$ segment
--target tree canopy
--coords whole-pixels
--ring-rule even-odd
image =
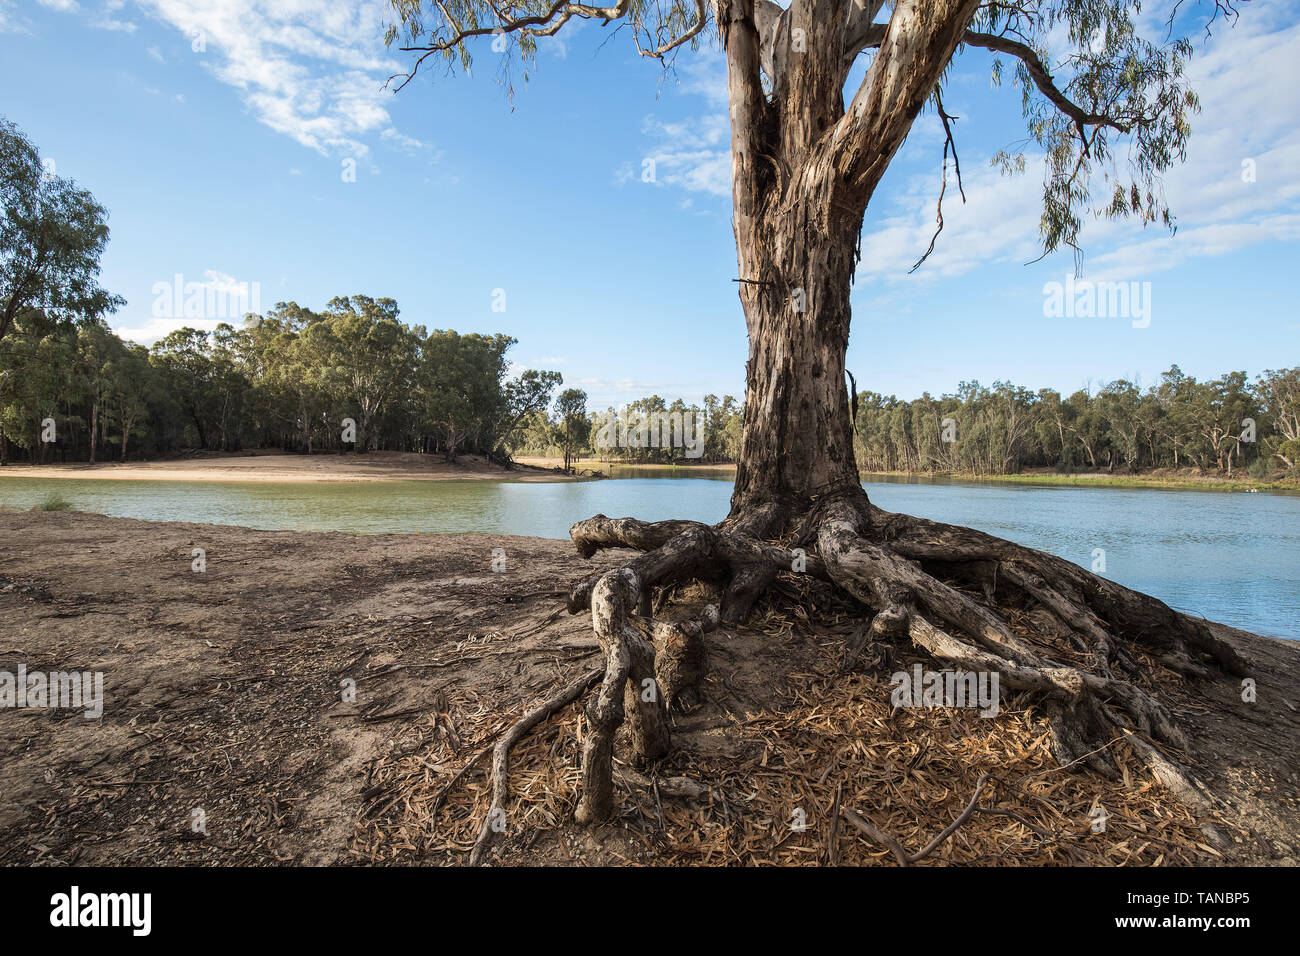
[[[776,181],[786,195],[815,164],[831,167],[847,202],[863,208],[910,125],[908,101],[928,102],[940,117],[947,137],[939,225],[951,151],[957,183],[961,183],[951,116],[943,109],[942,90],[951,60],[976,51],[988,56],[993,83],[1017,88],[1028,137],[1044,154],[1040,236],[1045,253],[1063,246],[1076,249],[1085,219],[1093,215],[1175,226],[1160,185],[1161,175],[1184,156],[1198,100],[1184,73],[1194,47],[1185,30],[1207,30],[1218,19],[1237,15],[1232,3],[1216,0],[1202,5],[1173,2],[1158,29],[1135,0],[1030,0],[1024,3],[960,0],[937,4],[906,0],[794,0],[783,6],[770,0],[623,0],[608,6],[552,0],[391,0],[387,42],[412,55],[410,70],[390,80],[399,90],[432,64],[469,70],[476,55],[500,61],[503,80],[509,86],[512,63],[532,69],[540,42],[578,20],[594,20],[626,30],[639,54],[671,66],[682,51],[718,41],[727,52],[734,153],[765,153],[763,139],[775,137],[781,144]],[[1025,172],[1026,156],[1020,149],[998,151],[991,159],[1007,175]],[[928,44],[945,32],[951,41],[929,50]],[[742,26],[743,37],[727,42],[732,25]]]
[[[402,324],[394,299],[353,296],[332,299],[320,313],[288,301],[238,327],[222,323],[212,333],[186,326],[172,331],[147,348],[119,339],[100,319],[73,326],[37,312],[25,313],[0,345],[0,457],[15,448],[42,462],[53,452],[64,458],[94,460],[102,448],[121,461],[130,454],[157,455],[192,449],[227,451],[274,447],[305,452],[378,449],[442,453],[450,458],[465,450],[504,459],[507,441],[528,417],[545,406],[562,380],[558,372],[511,369],[505,355],[516,340],[504,335],[465,334]],[[41,422],[53,418],[58,438],[54,444],[41,441]],[[349,440],[344,420],[354,426]]]
[[[37,149],[13,123],[0,116],[0,339],[7,335],[16,320],[39,311],[51,319],[92,321],[109,315],[126,301],[99,286],[99,262],[108,240],[107,212],[89,192],[55,173],[53,163],[43,162]]]

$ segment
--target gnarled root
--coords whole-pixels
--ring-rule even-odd
[[[608,817],[613,807],[613,748],[616,729],[627,720],[633,760],[644,765],[667,754],[670,742],[666,708],[683,694],[692,692],[702,673],[703,653],[702,634],[718,625],[717,608],[708,606],[699,619],[678,624],[657,621],[651,643],[629,622],[632,607],[640,606],[644,591],[636,571],[623,567],[601,575],[589,593],[593,627],[607,660],[603,683],[587,709],[588,728],[583,751],[583,792],[575,816],[580,823],[599,822]]]
[[[481,863],[496,836],[505,831],[505,803],[508,792],[508,763],[511,748],[547,717],[574,702],[596,683],[600,676],[600,670],[593,670],[566,685],[531,709],[513,725],[492,749],[491,777],[493,792],[491,805],[470,855],[470,865],[475,866]],[[434,806],[434,813],[449,788],[485,754],[481,753],[468,763],[439,796]]]
[[[607,656],[604,680],[589,705],[578,821],[589,824],[606,819],[613,809],[613,749],[616,729],[627,720],[632,758],[646,763],[669,751],[668,708],[689,706],[703,667],[703,635],[721,623],[741,623],[782,573],[801,572],[827,582],[865,606],[872,616],[846,648],[845,665],[850,666],[866,646],[906,643],[942,665],[962,671],[996,673],[1001,691],[1033,693],[1049,718],[1053,753],[1062,765],[1084,765],[1111,778],[1119,772],[1110,747],[1126,738],[1158,779],[1182,800],[1209,807],[1209,792],[1163,749],[1186,750],[1189,744],[1167,707],[1136,683],[1141,674],[1134,654],[1139,650],[1186,677],[1245,673],[1245,662],[1200,621],[1059,558],[968,529],[884,512],[870,505],[858,489],[846,489],[813,504],[797,528],[775,508],[730,518],[716,527],[689,521],[646,522],[597,516],[574,525],[570,537],[586,558],[603,549],[628,548],[644,552],[620,568],[592,578],[572,590],[568,603],[571,614],[590,608],[595,634]],[[672,623],[650,618],[667,588],[702,579],[720,587],[721,601],[694,620]],[[1021,606],[1055,625],[1054,636],[1074,650],[1075,664],[1058,660],[1045,641],[1016,633],[999,608]],[[809,552],[772,542],[784,532],[808,546]]]
[[[1166,707],[1135,684],[1114,676],[1111,665],[1117,658],[1136,672],[1131,656],[1121,654],[1107,626],[1122,621],[1131,640],[1151,647],[1161,661],[1176,664],[1183,674],[1207,675],[1209,662],[1238,675],[1245,665],[1231,648],[1211,636],[1203,624],[1172,611],[1163,603],[1091,575],[1060,559],[961,529],[967,548],[937,550],[912,538],[911,555],[965,561],[1006,569],[1005,579],[1051,613],[1092,653],[1095,672],[1057,663],[1019,638],[998,616],[965,593],[938,580],[908,556],[908,538],[895,539],[888,547],[874,543],[863,529],[869,519],[847,502],[830,505],[818,533],[819,551],[832,580],[867,605],[881,609],[896,632],[904,626],[912,643],[935,659],[963,670],[998,673],[1001,688],[1038,694],[1047,702],[1054,755],[1063,766],[1082,762],[1111,779],[1119,773],[1109,745],[1127,736],[1138,756],[1177,797],[1205,808],[1207,791],[1189,772],[1159,749],[1161,743],[1184,751],[1189,744]],[[1098,606],[1111,611],[1103,617]]]

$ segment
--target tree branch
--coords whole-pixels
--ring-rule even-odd
[[[847,194],[841,200],[845,206],[863,209],[925,102],[934,89],[961,39],[979,0],[939,0],[927,4],[919,0],[897,0],[877,54],[844,116],[832,127],[819,145]]]
[[[460,46],[469,39],[484,36],[517,33],[532,37],[552,36],[574,16],[584,19],[601,19],[606,22],[626,16],[631,8],[631,0],[619,0],[615,6],[601,7],[561,0],[556,0],[547,10],[535,15],[515,18],[493,4],[492,8],[498,19],[495,25],[462,29],[439,0],[434,3],[453,34],[449,38],[442,38],[440,30],[435,33],[431,43],[400,47],[403,52],[423,52],[409,73],[393,75],[388,82],[403,76],[402,82],[395,88],[398,92],[413,79],[425,59],[437,53],[446,53]],[[700,18],[692,36],[703,29],[704,19]],[[701,0],[697,0],[697,7],[703,7]]]
[[[1106,115],[1087,112],[1067,98],[1056,86],[1055,82],[1036,52],[1027,44],[1002,36],[967,30],[962,40],[966,44],[1012,55],[1022,61],[1039,91],[1061,112],[1081,126],[1108,126],[1125,134],[1131,128]]]

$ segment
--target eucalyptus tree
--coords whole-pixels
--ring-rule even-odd
[[[1189,675],[1242,668],[1242,661],[1201,622],[1060,559],[966,529],[884,512],[870,503],[859,481],[844,363],[851,318],[850,293],[867,205],[919,114],[931,102],[951,140],[952,116],[943,109],[943,84],[954,57],[991,52],[1013,68],[1029,137],[1045,155],[1040,239],[1045,252],[1078,247],[1082,222],[1093,214],[1173,225],[1160,185],[1163,173],[1183,157],[1198,101],[1183,72],[1193,45],[1173,31],[1185,22],[1199,32],[1227,3],[1192,22],[1169,0],[1169,28],[1147,39],[1136,0],[893,0],[793,0],[787,8],[766,0],[620,0],[606,7],[567,0],[393,0],[389,40],[412,55],[402,87],[430,60],[469,68],[473,53],[491,49],[530,59],[539,41],[582,19],[624,26],[644,56],[661,61],[716,35],[726,62],[737,286],[749,337],[743,438],[730,512],[722,523],[591,518],[570,530],[580,554],[629,545],[645,555],[574,590],[570,609],[591,609],[596,634],[609,650],[606,679],[590,707],[580,820],[599,820],[610,813],[612,733],[624,719],[623,689],[658,675],[671,702],[674,661],[658,655],[627,624],[629,608],[649,608],[652,589],[689,577],[714,577],[722,584],[722,602],[685,630],[696,634],[718,614],[724,621],[742,621],[776,576],[796,565],[827,579],[859,600],[871,614],[870,634],[909,642],[948,666],[1001,673],[1004,688],[1038,692],[1046,702],[1057,757],[1117,773],[1107,745],[1123,726],[1147,732],[1157,743],[1186,744],[1167,709],[1136,683],[1135,646]],[[1000,594],[1043,606],[1088,654],[1075,666],[1016,635],[994,599]],[[634,753],[657,757],[669,747],[663,708],[629,693]],[[951,585],[965,574],[986,583],[984,600]],[[1027,166],[1024,156],[994,156],[1009,173]],[[1172,765],[1145,741],[1141,752],[1162,769]],[[806,562],[794,560],[791,545],[809,551]],[[693,639],[663,645],[692,649]]]
[[[99,283],[99,261],[108,240],[107,212],[91,193],[56,173],[54,167],[13,123],[0,116],[0,338],[4,337],[22,315],[40,311],[50,318],[66,321],[105,317],[126,302],[103,289]]]
[[[99,434],[102,430],[101,413],[104,409],[110,388],[109,364],[113,357],[125,347],[121,340],[101,321],[92,321],[77,328],[77,368],[84,396],[89,405],[88,437],[89,441],[89,464],[96,464]]]
[[[571,462],[577,451],[585,446],[590,437],[591,421],[587,415],[587,393],[581,389],[569,388],[560,393],[555,403],[555,412],[557,420],[555,427],[555,439],[562,451],[564,460],[563,467],[566,473],[570,470]]]
[[[128,343],[118,350],[107,366],[111,426],[116,428],[120,447],[120,461],[127,461],[130,438],[141,433],[141,428],[148,414],[150,402],[157,398],[159,372],[149,361],[149,350],[143,346]]]
[[[316,352],[316,366],[323,387],[334,396],[336,410],[355,412],[357,431],[356,451],[363,453],[378,444],[377,425],[378,419],[413,391],[422,329],[411,329],[398,321],[399,310],[395,299],[355,295],[331,299],[318,322],[311,323],[303,333],[304,343]]]
[[[258,358],[254,381],[267,400],[267,407],[281,426],[289,428],[294,444],[302,451],[311,454],[328,408],[328,397],[321,381],[322,375],[320,350],[314,348],[311,338],[304,339],[304,331],[321,321],[320,315],[291,301],[279,303],[250,329],[251,349]]]
[[[453,463],[461,446],[477,436],[486,424],[493,422],[500,413],[502,400],[501,383],[507,371],[506,352],[516,341],[506,335],[461,334],[453,330],[433,330],[424,340],[421,347],[421,362],[418,376],[421,419],[442,433],[445,459]]]
[[[499,384],[500,396],[499,407],[490,424],[492,435],[486,444],[489,455],[495,455],[534,413],[545,410],[555,389],[563,383],[562,375],[555,371],[527,369],[513,378]],[[581,393],[585,409],[585,393]]]
[[[1129,471],[1135,471],[1138,465],[1141,445],[1141,424],[1138,414],[1141,394],[1135,385],[1125,380],[1118,380],[1105,386],[1095,399],[1100,419],[1105,423],[1113,450],[1122,458]]]
[[[1256,391],[1276,433],[1271,439],[1266,441],[1266,448],[1289,469],[1300,468],[1300,367],[1289,369],[1267,370],[1257,378]]]

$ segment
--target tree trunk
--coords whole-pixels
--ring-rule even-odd
[[[96,464],[97,434],[98,413],[99,403],[96,401],[92,403],[90,429],[90,437],[89,464]]]
[[[844,236],[826,236],[811,224],[821,216],[795,216],[743,238],[739,235],[743,305],[750,339],[743,437],[731,507],[732,518],[773,503],[785,519],[804,513],[815,497],[859,485],[845,372],[850,316],[849,298],[853,268],[853,242]],[[846,223],[854,234],[859,223]]]

